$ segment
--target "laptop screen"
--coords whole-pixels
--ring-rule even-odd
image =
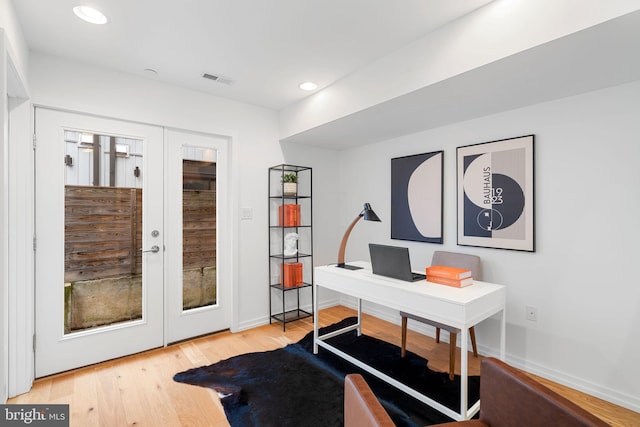
[[[372,267],[372,273],[401,280],[408,281],[413,281],[425,279],[425,275],[412,273],[408,248],[402,247],[383,245],[370,243],[369,248]]]

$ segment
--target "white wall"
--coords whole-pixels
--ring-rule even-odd
[[[428,265],[433,251],[442,249],[477,254],[484,260],[484,280],[507,285],[507,359],[511,363],[640,412],[639,360],[640,290],[635,273],[638,257],[640,196],[638,160],[640,156],[640,81],[578,96],[532,106],[411,135],[343,152],[341,158],[341,182],[349,182],[341,196],[341,218],[345,227],[363,201],[369,201],[384,223],[360,224],[352,235],[347,251],[349,259],[368,259],[367,243],[373,241],[410,247],[413,267],[422,269]],[[535,193],[536,253],[456,246],[456,147],[518,136],[535,133]],[[390,159],[398,156],[443,150],[445,155],[444,245],[390,240]],[[497,338],[490,321],[478,328],[478,342],[485,353],[497,354]],[[525,305],[538,307],[538,322],[525,321]],[[385,313],[388,318],[399,321],[398,313]]]
[[[19,76],[24,79],[22,83],[26,85],[26,77],[29,63],[28,47],[23,35],[21,28],[10,0],[0,0],[0,28],[5,32],[6,42],[6,51],[12,60]]]

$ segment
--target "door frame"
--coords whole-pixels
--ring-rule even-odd
[[[2,95],[2,121],[6,120],[5,132],[0,137],[0,160],[4,174],[0,179],[3,212],[0,217],[6,214],[0,234],[6,245],[0,251],[0,281],[3,295],[2,306],[3,319],[0,323],[3,329],[2,342],[3,347],[2,364],[2,403],[6,398],[28,391],[32,385],[34,373],[34,357],[32,339],[34,328],[34,298],[33,289],[34,259],[31,241],[33,237],[33,196],[29,193],[33,188],[33,153],[31,140],[33,119],[32,115],[33,109],[29,101],[29,95],[12,54],[6,48],[6,39],[0,38],[0,81],[7,83],[0,91]]]

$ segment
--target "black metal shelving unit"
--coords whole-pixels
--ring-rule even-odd
[[[282,164],[269,168],[268,186],[269,212],[269,301],[270,324],[276,321],[282,323],[284,331],[289,322],[313,316],[313,244],[312,221],[312,171],[310,167]],[[293,193],[286,193],[283,177],[287,174],[294,174],[297,179],[297,190]],[[285,240],[291,232],[298,236],[295,240],[295,255],[285,255]],[[285,279],[283,272],[294,268],[301,264],[301,274],[293,283]],[[290,205],[299,206],[299,214],[293,224],[290,217],[285,219],[286,210]]]

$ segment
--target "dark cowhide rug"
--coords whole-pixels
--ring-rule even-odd
[[[452,421],[447,417],[381,381],[344,360],[321,348],[317,355],[313,355],[313,333],[311,332],[300,341],[277,350],[239,355],[208,366],[191,369],[174,375],[174,381],[215,389],[219,394],[228,420],[232,427],[267,426],[326,427],[343,425],[343,396],[344,376],[349,373],[361,373],[398,426],[419,426]],[[399,347],[365,335],[359,337],[353,331],[330,339],[331,344],[452,409],[458,411],[460,398],[460,377],[450,381],[447,373],[434,372],[428,369],[426,360],[410,352],[401,359]],[[469,402],[477,401],[479,393],[479,377],[471,376],[469,380]],[[320,330],[321,334],[355,323],[356,318],[349,318]]]

